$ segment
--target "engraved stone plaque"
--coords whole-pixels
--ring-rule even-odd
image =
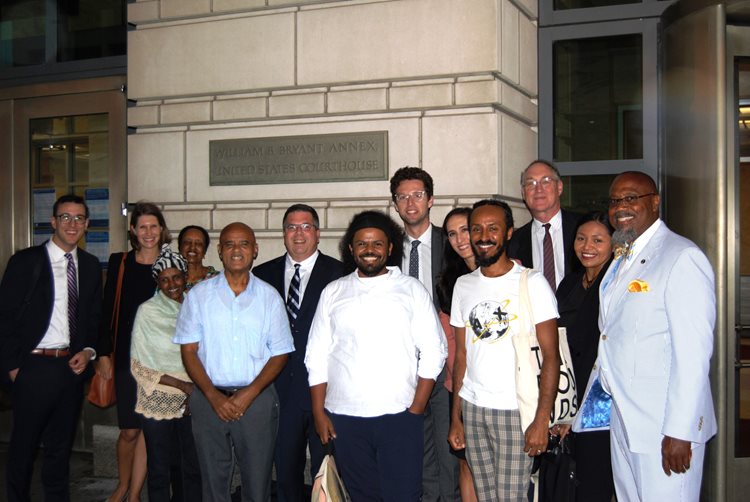
[[[387,161],[388,157],[387,131],[367,132],[221,140],[209,141],[210,186],[305,183],[318,182],[340,182],[386,180],[388,171]]]

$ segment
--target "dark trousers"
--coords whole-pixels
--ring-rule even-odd
[[[446,372],[445,366],[437,378],[425,411],[424,422],[424,448],[422,481],[423,493],[422,502],[451,502],[461,500],[458,485],[458,463],[456,458],[451,452],[451,448],[448,442],[448,437],[450,422],[450,405],[449,394],[444,385]]]
[[[574,455],[576,462],[576,475],[579,482],[576,489],[576,500],[582,502],[610,502],[615,491],[611,459],[610,436],[609,430],[589,432],[574,434]]]
[[[142,427],[147,449],[148,482],[148,497],[150,502],[201,501],[201,475],[192,434],[191,420],[189,416],[175,419],[167,420],[158,420],[143,418]],[[177,497],[170,497],[170,485],[171,471],[170,466],[172,454],[176,449],[179,454],[180,468],[178,473],[181,489],[181,496],[177,495],[177,490],[172,490]]]
[[[44,446],[43,453],[42,480],[46,501],[69,501],[69,461],[78,418],[82,402],[82,378],[74,375],[68,364],[69,357],[55,358],[38,355],[30,355],[19,371],[12,387],[13,421],[7,464],[7,495],[9,501],[28,501],[34,458],[41,442]]]
[[[324,455],[324,449],[316,432],[311,412],[300,409],[296,402],[282,405],[279,420],[279,427],[274,456],[277,482],[277,501],[282,502],[301,502],[310,500],[310,494],[305,492],[304,481],[304,471],[306,463],[306,449],[309,444],[311,460],[311,479],[318,472]]]
[[[370,501],[399,502],[420,501],[422,489],[422,463],[424,444],[423,426],[424,416],[405,412],[368,418],[329,414],[337,435],[335,442],[335,460],[344,484],[354,502]]]

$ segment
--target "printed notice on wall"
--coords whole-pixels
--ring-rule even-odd
[[[387,131],[370,132],[221,140],[209,141],[210,164],[210,186],[276,184],[386,180],[388,171],[388,152]]]

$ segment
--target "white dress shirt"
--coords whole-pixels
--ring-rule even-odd
[[[360,417],[371,417],[402,412],[412,404],[419,377],[434,380],[442,370],[447,354],[447,342],[432,301],[424,286],[395,267],[388,267],[388,273],[374,277],[361,278],[356,271],[329,284],[322,292],[310,331],[305,360],[308,369],[310,386],[327,383],[325,408],[334,413]]]
[[[307,284],[309,283],[310,277],[320,251],[316,250],[311,256],[300,262],[295,262],[287,253],[285,263],[284,282],[285,302],[287,299],[290,283],[295,273],[295,264],[299,263],[300,278],[299,299],[299,305],[301,306],[306,288]]]
[[[552,217],[550,221],[550,234],[552,241],[554,255],[556,287],[558,286],[564,277],[565,273],[564,239],[562,225],[562,215],[560,210],[556,215]],[[532,254],[533,268],[543,273],[543,241],[545,234],[545,230],[540,221],[533,219],[531,228],[532,234]]]
[[[54,300],[52,314],[49,326],[44,336],[36,348],[67,348],[70,344],[68,312],[67,260],[65,252],[50,239],[46,244],[46,249],[49,256],[52,270]],[[76,246],[71,252],[76,268],[76,272],[78,277],[78,259]]]
[[[432,272],[432,225],[429,225],[427,229],[421,236],[414,238],[406,234],[404,240],[404,247],[401,270],[408,275],[409,271],[410,258],[410,254],[412,247],[412,242],[416,240],[421,241],[417,248],[419,259],[419,281],[424,285],[431,297],[433,295]]]

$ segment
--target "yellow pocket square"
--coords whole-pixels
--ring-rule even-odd
[[[628,291],[633,293],[644,292],[650,292],[649,284],[647,282],[637,279],[630,282],[628,286]]]

